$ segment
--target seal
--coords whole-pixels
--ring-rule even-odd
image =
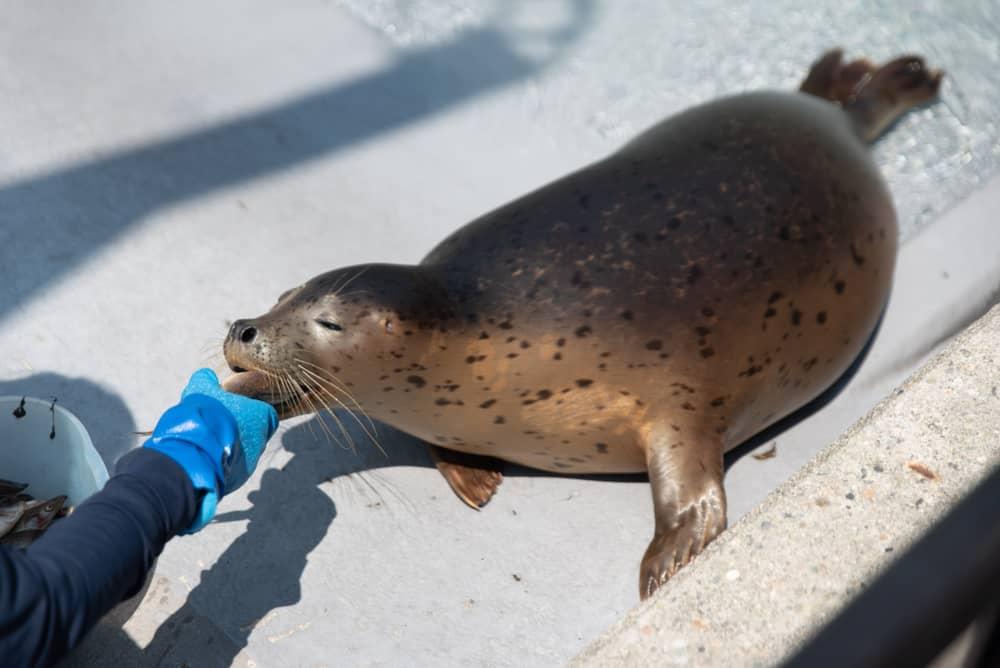
[[[465,225],[439,244],[418,266],[375,264],[333,270],[285,293],[265,316],[233,322],[223,349],[234,374],[224,382],[227,389],[270,401],[284,418],[325,408],[354,409],[429,442],[434,460],[459,497],[475,508],[487,503],[502,480],[499,459],[560,474],[648,472],[654,505],[654,532],[640,566],[640,594],[645,599],[727,526],[722,454],[817,397],[847,369],[871,336],[888,296],[895,262],[897,231],[893,200],[865,146],[907,109],[935,98],[942,76],[911,55],[878,67],[864,60],[845,64],[838,50],[817,60],[798,92],[755,92],[697,106],[656,125],[615,153]]]

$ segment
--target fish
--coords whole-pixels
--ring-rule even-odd
[[[25,501],[15,500],[13,502],[0,505],[0,536],[3,536],[10,532],[18,523],[21,519],[26,509],[26,505]],[[7,499],[12,497],[4,497]]]
[[[15,495],[22,492],[28,487],[28,483],[21,483],[4,479],[0,479],[0,496],[8,496]]]
[[[0,545],[5,545],[22,549],[26,548],[41,536],[46,531],[43,529],[27,529],[12,533],[0,538]]]
[[[60,495],[46,501],[40,502],[25,510],[23,515],[16,525],[11,533],[14,533],[27,530],[45,530],[68,499],[66,495]]]

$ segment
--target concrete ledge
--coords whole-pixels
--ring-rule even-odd
[[[995,308],[955,339],[942,352],[720,538],[649,601],[635,608],[573,661],[574,666],[612,665],[766,666],[786,658],[820,626],[828,621],[1000,461],[1000,307]]]

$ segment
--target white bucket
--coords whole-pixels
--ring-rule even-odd
[[[36,498],[48,498],[65,494],[69,504],[76,506],[103,487],[109,478],[108,471],[82,423],[70,412],[51,400],[28,397],[0,396],[0,478],[29,484],[25,492]],[[103,617],[100,623],[121,626],[127,621],[144,597],[153,573],[151,568],[142,590],[134,597],[122,602]]]
[[[86,429],[75,416],[56,402],[30,397],[23,397],[23,417],[16,417],[14,412],[21,413],[22,397],[2,396],[0,400],[0,478],[29,484],[26,492],[37,498],[49,498],[63,494],[68,495],[68,503],[75,506],[103,487],[109,477],[107,469],[93,445]]]

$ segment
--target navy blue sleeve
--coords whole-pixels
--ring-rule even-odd
[[[140,447],[123,456],[105,487],[81,504],[70,516],[57,522],[26,550],[0,546],[0,656],[5,666],[50,665],[66,654],[107,611],[141,589],[148,571],[168,540],[194,521],[198,504],[194,489],[182,468],[166,455]]]

